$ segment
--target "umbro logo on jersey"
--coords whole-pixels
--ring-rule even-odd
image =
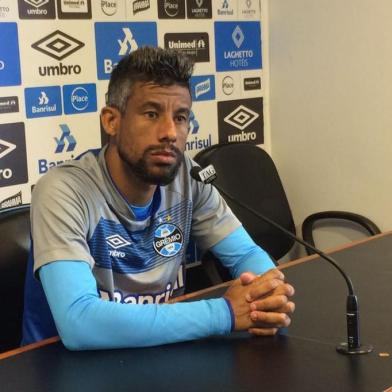
[[[131,243],[118,234],[116,234],[105,238],[107,243],[108,243],[108,245],[114,249],[118,249],[126,246],[131,244]]]
[[[59,30],[57,30],[52,33],[31,45],[35,49],[57,60],[61,60],[69,56],[73,53],[82,48],[85,44],[82,42]]]

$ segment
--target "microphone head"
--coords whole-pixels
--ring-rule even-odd
[[[199,166],[193,166],[191,170],[190,171],[190,176],[194,179],[199,182],[203,182],[205,184],[211,183],[213,181],[217,178],[217,175],[213,165],[210,165],[203,169]]]

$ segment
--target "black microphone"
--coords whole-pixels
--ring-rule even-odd
[[[348,354],[365,354],[373,351],[373,345],[361,345],[360,340],[359,315],[359,308],[358,299],[354,292],[354,288],[351,280],[347,274],[339,264],[332,258],[310,244],[306,242],[267,217],[255,210],[251,207],[246,205],[228,193],[214,182],[214,185],[219,191],[223,195],[238,205],[252,213],[260,219],[265,222],[276,228],[305,247],[310,249],[334,266],[338,270],[345,280],[348,288],[348,293],[346,305],[347,335],[347,342],[341,343],[335,348],[339,353]],[[193,179],[199,182],[206,184],[212,183],[217,177],[216,171],[212,164],[203,169],[199,166],[195,166],[190,170],[190,174]]]

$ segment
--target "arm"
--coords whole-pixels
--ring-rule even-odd
[[[132,305],[106,301],[99,298],[95,279],[88,264],[80,261],[55,261],[40,268],[39,275],[61,338],[66,347],[73,350],[119,348],[158,345],[200,338],[212,335],[229,333],[231,329],[231,319],[227,304],[223,298],[184,303]]]
[[[244,228],[240,226],[225,238],[210,248],[210,251],[221,261],[224,266],[228,268],[233,277],[238,277],[245,272],[252,272],[257,275],[262,274],[271,269],[275,268],[275,264],[267,253],[254,243],[254,242]]]

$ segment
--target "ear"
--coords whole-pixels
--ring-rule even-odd
[[[109,106],[105,106],[101,111],[101,115],[100,116],[102,125],[106,133],[110,136],[115,136],[117,133],[120,126],[121,116],[121,114],[118,109]]]

